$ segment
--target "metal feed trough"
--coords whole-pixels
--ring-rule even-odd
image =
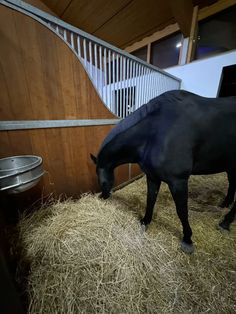
[[[43,176],[44,172],[42,165],[42,158],[37,156],[29,155],[25,155],[21,156],[16,156],[0,159],[0,191],[5,192],[9,194],[15,194],[20,193],[29,189],[36,185],[39,181],[42,176]]]

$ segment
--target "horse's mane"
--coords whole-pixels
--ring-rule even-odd
[[[118,135],[137,124],[138,123],[148,115],[154,114],[157,110],[159,110],[162,103],[178,101],[182,100],[182,97],[188,95],[193,95],[192,93],[182,90],[173,90],[164,93],[152,99],[147,103],[143,105],[138,109],[124,119],[122,120],[115,126],[104,140],[101,146],[100,151],[110,142]]]
[[[158,96],[147,103],[143,105],[138,109],[122,120],[115,126],[104,140],[101,146],[101,150],[107,144],[116,136],[121,133],[132,127],[145,118],[148,114],[153,113],[159,108]]]

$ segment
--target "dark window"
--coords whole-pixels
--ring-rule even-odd
[[[147,61],[147,46],[144,47],[139,49],[131,53],[133,55],[143,60],[143,61]]]
[[[172,66],[177,65],[179,60],[179,56],[182,39],[182,35],[181,33],[177,33],[159,41],[152,43],[151,48],[151,64],[152,64],[160,68],[166,68]]]
[[[220,85],[219,86],[219,97],[234,96],[236,96],[236,65],[232,65],[232,66],[223,67]]]
[[[198,38],[196,50],[195,55],[195,59],[199,59],[234,49],[236,48],[236,39],[235,35],[236,31],[236,4],[228,9],[221,12],[199,23]]]

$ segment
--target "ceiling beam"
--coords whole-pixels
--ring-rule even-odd
[[[204,19],[210,16],[228,8],[236,4],[236,0],[220,0],[210,6],[205,7],[200,10],[198,15],[198,19],[199,21]]]
[[[180,30],[184,36],[184,37],[188,37],[190,36],[191,26],[193,11],[193,6],[192,1],[188,0],[177,0],[179,1],[173,0],[168,0],[173,15],[180,28]]]
[[[153,42],[161,39],[165,37],[174,33],[175,32],[179,31],[179,27],[177,23],[173,24],[171,24],[166,27],[163,29],[154,33],[150,36],[144,38],[140,41],[136,42],[133,44],[125,48],[126,51],[130,53],[143,47]]]

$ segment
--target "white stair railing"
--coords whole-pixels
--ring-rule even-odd
[[[0,3],[24,13],[34,18],[54,31],[74,52],[77,56],[87,72],[94,86],[107,108],[116,115],[122,119],[151,99],[161,94],[166,91],[180,88],[181,80],[160,69],[145,62],[83,31],[75,27],[20,0],[0,0]]]

